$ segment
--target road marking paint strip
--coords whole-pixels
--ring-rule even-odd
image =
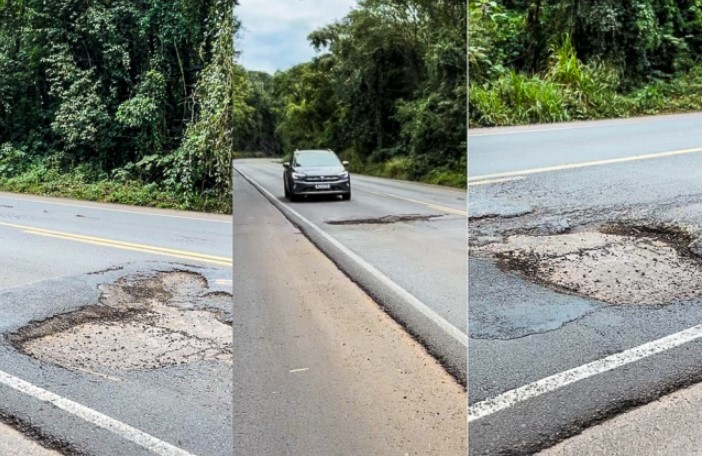
[[[92,209],[103,211],[141,215],[155,216],[162,217],[183,219],[208,222],[232,224],[234,222],[230,220],[223,220],[171,214],[162,214],[143,211],[134,211],[96,206],[75,204],[45,201],[36,199],[7,196],[3,194],[0,198],[18,201],[26,201],[36,203],[79,208]]]
[[[308,368],[302,368],[298,369],[294,369],[289,371],[289,373],[295,373],[307,371],[310,369]]]
[[[469,182],[482,181],[489,179],[493,179],[529,175],[533,174],[550,172],[613,164],[635,161],[653,159],[684,155],[698,153],[702,152],[702,148],[693,148],[691,149],[686,149],[626,157],[568,164],[546,167],[509,172],[498,173],[476,176],[469,176]]]
[[[103,428],[160,456],[195,456],[195,455],[128,425],[92,409],[34,385],[26,381],[4,372],[0,370],[0,383],[17,391],[41,401],[52,405],[96,426]]]
[[[475,404],[469,407],[468,414],[468,422],[475,421],[511,407],[517,404],[543,395],[584,379],[606,372],[683,345],[692,341],[702,338],[702,325],[698,325],[679,332],[586,364],[551,376],[515,389],[508,391],[493,398]]]
[[[6,226],[19,229],[31,234],[74,241],[91,244],[147,253],[184,259],[200,261],[227,266],[231,266],[231,258],[197,253],[179,250],[132,243],[101,238],[90,236],[86,236],[23,225],[4,223],[0,223],[0,226]]]
[[[71,237],[52,234],[41,232],[35,232],[27,229],[26,232],[40,236],[48,237],[78,242],[95,245],[110,247],[119,249],[139,252],[176,258],[205,262],[225,266],[231,266],[231,261],[223,261],[201,258],[192,256],[173,254],[175,253],[167,253],[154,250],[119,245],[107,242],[94,241],[83,239],[78,239]]]
[[[486,185],[509,182],[525,180],[526,178],[522,176],[517,176],[519,177],[503,178],[485,180],[481,180],[476,182],[468,182],[468,186],[475,186]]]
[[[418,311],[435,324],[442,330],[462,345],[467,347],[468,340],[468,336],[438,314],[424,303],[389,278],[380,271],[316,225],[301,214],[284,203],[280,202],[282,206],[310,228],[357,264],[398,294]],[[276,196],[259,184],[249,176],[239,169],[235,170],[240,174],[252,185],[261,192],[265,194],[272,201],[278,201]]]
[[[363,192],[397,199],[415,203],[437,210],[441,212],[446,212],[457,215],[467,216],[467,212],[452,208],[422,201],[404,197],[397,195],[386,193],[367,190],[363,189],[358,189]]]

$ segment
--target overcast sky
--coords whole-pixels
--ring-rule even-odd
[[[239,0],[239,5],[234,11],[243,25],[236,46],[241,53],[238,61],[248,69],[270,72],[286,69],[294,65],[308,60],[316,54],[307,40],[308,33],[344,17],[358,1],[354,0]]]

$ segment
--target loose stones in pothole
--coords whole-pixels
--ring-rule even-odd
[[[205,360],[215,360],[231,364],[233,339],[231,323],[227,321],[222,310],[231,306],[231,295],[224,293],[207,293],[207,281],[200,275],[188,272],[163,272],[147,277],[128,277],[120,279],[115,283],[101,286],[102,295],[98,304],[29,325],[10,337],[14,345],[27,354],[46,362],[51,362],[65,367],[92,370],[113,369],[128,370],[153,369]]]
[[[676,242],[675,233],[662,233],[617,229],[604,232],[584,232],[551,236],[511,236],[505,243],[489,245],[476,250],[489,253],[500,259],[503,267],[521,274],[532,280],[552,286],[560,290],[581,295],[614,304],[664,304],[693,298],[702,297],[702,263],[687,252],[684,243]]]

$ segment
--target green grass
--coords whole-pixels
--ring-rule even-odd
[[[529,75],[509,70],[502,73],[487,82],[471,84],[469,94],[470,128],[481,127],[502,126],[627,117],[696,111],[702,110],[702,66],[695,67],[670,79],[656,80],[625,90],[617,70],[601,63],[584,64],[578,60],[570,43],[567,39],[558,49],[553,50],[548,70],[541,74]]]
[[[69,173],[63,173],[53,169],[47,169],[39,164],[9,178],[0,178],[0,190],[11,192],[60,197],[100,202],[125,204],[139,206],[220,213],[231,213],[231,199],[204,194],[177,195],[161,188],[156,184],[137,181],[96,180],[92,181],[79,172]]]

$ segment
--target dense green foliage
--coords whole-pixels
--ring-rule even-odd
[[[245,105],[234,90],[238,80],[246,80],[246,75],[234,66],[233,36],[235,32],[231,0],[52,0],[0,0],[0,188],[145,204],[153,204],[213,210],[230,209],[230,165],[234,149],[232,128],[245,112],[237,112],[238,105]]]
[[[466,154],[466,32],[467,2],[458,0],[361,0],[357,8],[341,20],[313,32],[309,37],[310,42],[320,53],[317,58],[271,76],[249,72],[251,88],[247,103],[253,109],[245,130],[240,130],[239,150],[286,154],[297,148],[331,148],[351,162],[352,170],[405,179],[416,179],[459,186],[465,184]]]
[[[488,126],[616,117],[702,109],[702,68],[698,57],[702,48],[702,0],[471,0],[469,7],[469,63],[470,85],[469,105],[471,126]]]

